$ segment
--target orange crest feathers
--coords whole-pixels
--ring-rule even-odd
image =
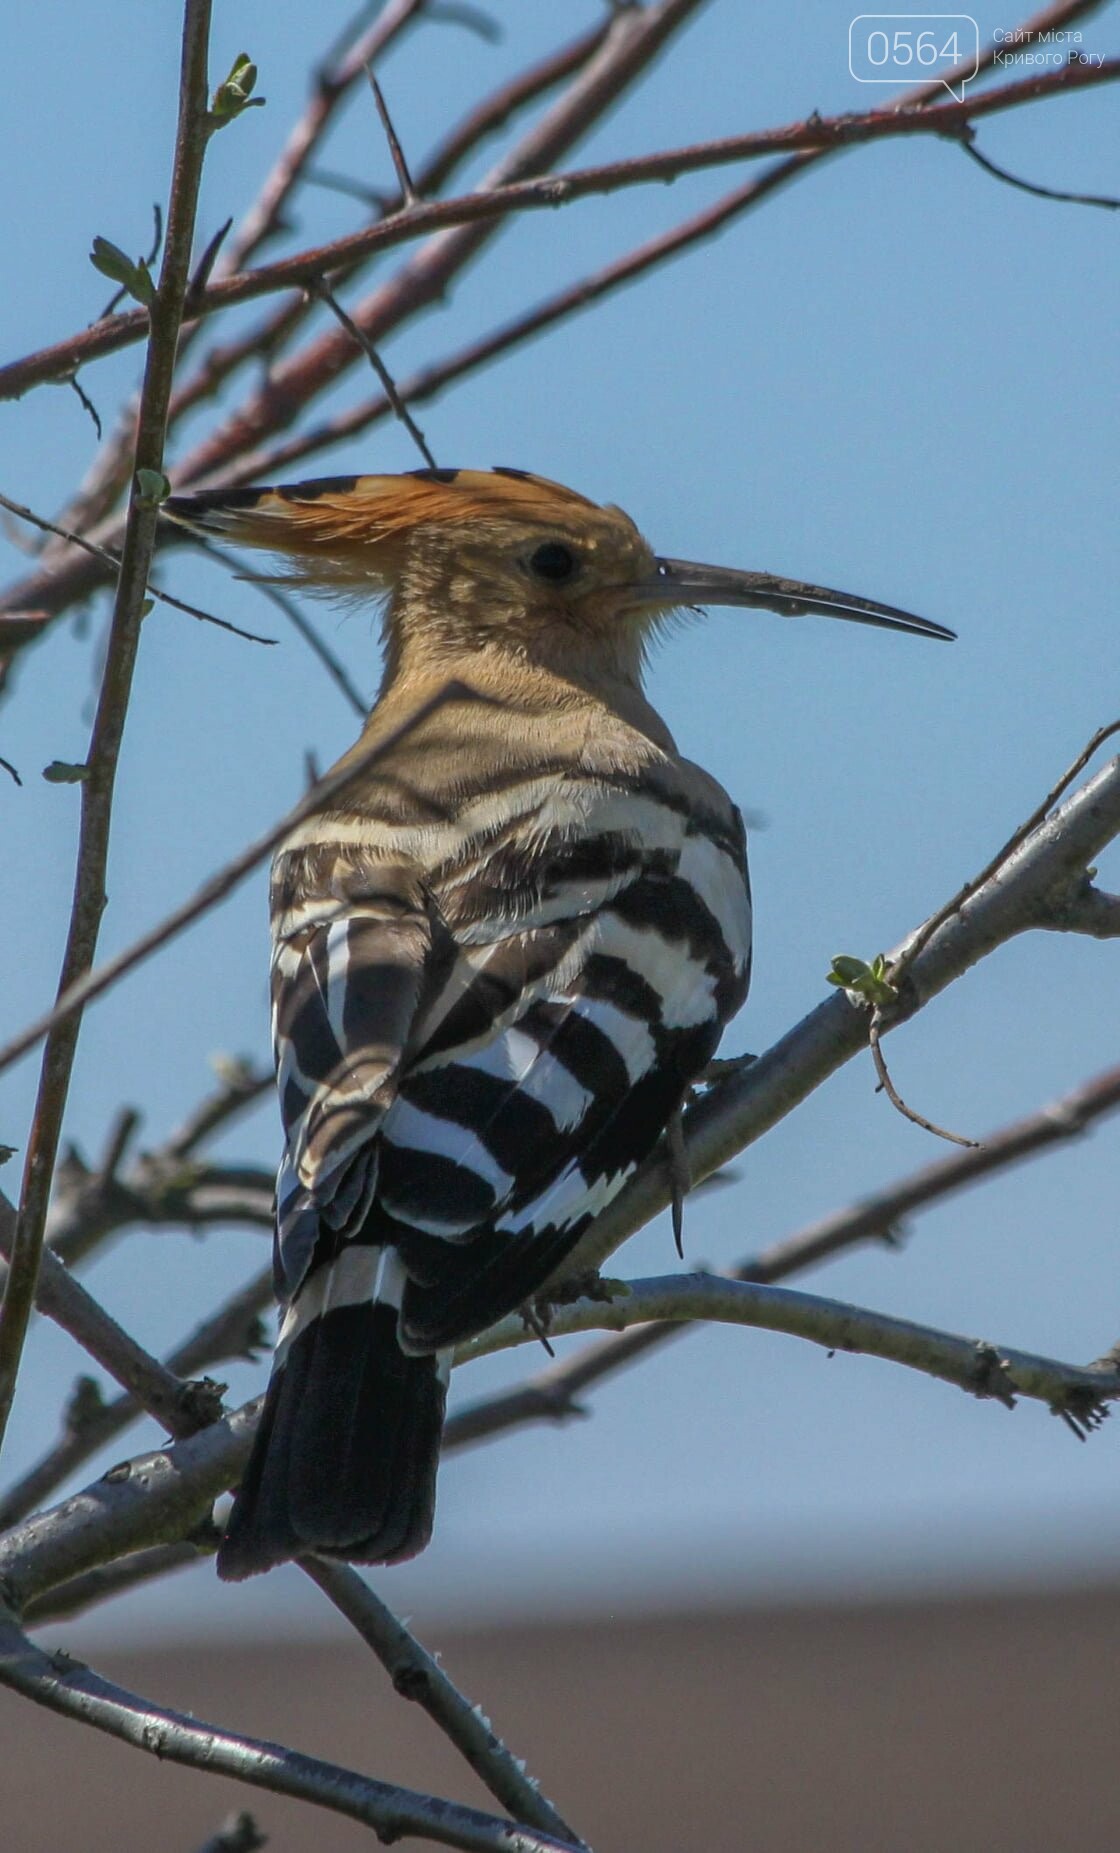
[[[401,474],[340,476],[287,485],[236,488],[168,498],[163,512],[178,524],[200,533],[219,535],[235,543],[289,555],[294,569],[276,578],[290,583],[340,586],[370,580],[392,582],[400,568],[408,541],[419,528],[504,518],[553,521],[598,508],[585,497],[547,479],[519,470],[498,468],[491,471],[430,469]]]

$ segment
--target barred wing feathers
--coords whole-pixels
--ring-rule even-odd
[[[428,1540],[449,1347],[520,1305],[551,1274],[649,1151],[745,993],[749,967],[749,910],[742,825],[729,803],[696,806],[667,779],[551,777],[518,783],[465,807],[456,820],[411,826],[375,816],[317,819],[278,860],[275,884],[275,1033],[287,1146],[278,1184],[278,1285],[288,1302],[266,1414],[219,1564],[236,1577],[309,1548],[380,1562],[412,1554]]]

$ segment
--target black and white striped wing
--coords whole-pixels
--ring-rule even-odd
[[[289,1299],[309,1274],[332,1265],[334,1299],[376,1298],[400,1310],[400,1341],[417,1352],[443,1349],[505,1315],[539,1287],[651,1149],[745,993],[749,961],[749,907],[741,829],[693,826],[686,816],[660,806],[629,834],[539,836],[528,859],[481,855],[475,871],[457,864],[436,909],[412,894],[363,895],[289,911],[274,963],[276,1044],[287,1146],[277,1188],[281,1292]],[[284,1330],[296,1333],[319,1311],[312,1277]]]
[[[421,886],[411,872],[393,868],[357,870],[339,861],[331,866],[328,852],[314,851],[280,858],[274,888],[273,1035],[278,1091],[286,1142],[277,1182],[276,1290],[289,1301],[314,1264],[329,1262],[366,1223],[377,1193],[380,1127],[396,1096],[403,1058],[423,999],[438,975],[430,911]]]
[[[667,842],[632,837],[594,850],[588,840],[541,845],[529,897],[517,886],[500,932],[495,931],[492,861],[479,873],[490,897],[489,923],[463,928],[471,896],[459,885],[454,1002],[439,997],[428,1014],[382,1129],[378,1198],[409,1276],[402,1303],[401,1342],[418,1349],[437,1349],[482,1329],[533,1294],[648,1154],[746,992],[751,924],[741,829],[708,835],[671,816]],[[606,865],[608,849],[614,872],[589,880],[589,862]]]

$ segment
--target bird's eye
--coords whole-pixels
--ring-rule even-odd
[[[566,545],[556,542],[546,542],[539,546],[529,558],[529,566],[534,575],[552,583],[561,583],[572,578],[578,569],[578,562],[575,555]]]

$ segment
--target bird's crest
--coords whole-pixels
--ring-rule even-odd
[[[519,469],[499,468],[492,470],[428,469],[402,474],[337,476],[288,485],[219,490],[168,499],[163,511],[180,525],[246,545],[289,555],[295,563],[294,582],[344,582],[374,574],[394,578],[408,541],[416,532],[488,521],[570,522],[600,512],[596,503],[563,485]]]

